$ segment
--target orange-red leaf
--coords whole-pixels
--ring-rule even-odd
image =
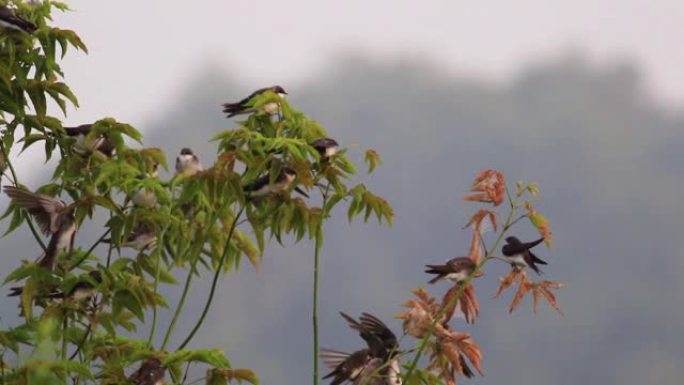
[[[520,303],[525,295],[530,289],[526,275],[523,275],[523,279],[520,279],[520,283],[518,289],[515,294],[509,309],[509,313],[512,313],[515,309]]]

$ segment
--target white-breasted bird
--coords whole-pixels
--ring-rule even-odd
[[[177,156],[175,165],[176,175],[191,176],[199,172],[203,171],[203,167],[197,156],[193,152],[190,148],[183,148],[178,156]]]

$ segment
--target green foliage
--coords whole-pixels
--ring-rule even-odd
[[[237,271],[245,260],[257,269],[268,240],[315,240],[319,249],[323,239],[323,224],[338,204],[346,202],[349,221],[362,214],[365,222],[373,216],[390,224],[394,216],[390,204],[361,185],[347,185],[358,169],[347,157],[344,148],[331,158],[324,158],[309,143],[327,135],[324,128],[269,91],[249,102],[258,109],[237,127],[214,135],[219,156],[209,168],[194,175],[179,175],[167,181],[157,178],[157,168],[168,169],[167,156],[161,148],[141,147],[143,137],[137,129],[107,116],[95,122],[82,140],[69,136],[59,117],[50,115],[53,105],[63,115],[79,101],[63,80],[64,74],[59,62],[71,48],[86,52],[87,48],[75,32],[50,26],[51,11],[67,9],[66,5],[52,1],[30,4],[12,0],[17,15],[35,23],[39,28],[32,33],[4,29],[0,35],[0,149],[9,171],[3,174],[3,184],[12,184],[65,202],[64,212],[73,215],[77,227],[97,227],[106,218],[101,237],[93,244],[83,245],[76,232],[74,247],[58,253],[53,271],[31,262],[23,262],[3,280],[22,289],[18,299],[22,322],[0,332],[1,382],[5,384],[43,383],[120,384],[145,360],[157,358],[177,384],[190,364],[208,367],[206,383],[219,384],[237,381],[259,384],[255,373],[247,369],[233,369],[221,350],[212,349],[185,349],[210,309],[220,274]],[[32,146],[42,146],[46,159],[59,158],[49,181],[36,189],[23,186],[9,159]],[[202,315],[187,337],[177,336],[174,328],[195,275],[213,274],[212,288]],[[1,218],[7,224],[7,234],[29,230],[40,245],[47,249],[30,212],[12,202]],[[272,185],[286,167],[296,171],[296,179],[286,189],[257,197],[244,189],[267,174]],[[140,228],[150,229],[156,237],[156,243],[140,251],[127,248],[129,238]],[[172,304],[159,292],[160,285],[178,285],[177,274],[187,273],[179,304]],[[165,308],[173,309],[173,318],[161,345],[157,326],[158,312]],[[142,192],[155,197],[150,207],[136,205],[135,196]],[[271,116],[257,107],[276,101],[281,108],[277,116]],[[365,155],[371,172],[381,161],[371,149]],[[76,296],[76,288],[94,287],[95,296],[83,298]],[[105,140],[112,146],[109,154],[98,147]],[[312,198],[297,194],[294,188],[305,190]],[[177,349],[168,348],[168,344],[182,342]],[[99,272],[99,279],[94,279],[89,272]],[[144,340],[137,338],[141,334],[150,335]]]

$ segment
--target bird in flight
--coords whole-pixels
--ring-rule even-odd
[[[364,312],[358,321],[344,313],[339,312],[352,329],[358,331],[360,336],[367,343],[367,348],[359,350],[351,354],[334,350],[323,349],[321,356],[324,362],[332,371],[322,378],[333,378],[331,385],[338,385],[348,381],[356,385],[366,384],[377,385],[401,385],[400,370],[400,364],[397,357],[398,351],[398,342],[396,336],[382,321],[370,314]]]
[[[257,108],[249,105],[253,98],[264,93],[265,92],[270,91],[276,94],[281,98],[285,98],[287,92],[279,85],[263,88],[255,91],[245,98],[235,103],[227,103],[223,104],[223,112],[226,113],[228,118],[241,114],[248,114],[254,112],[259,109],[271,115],[275,114],[279,111],[279,106],[278,102],[269,102]]]
[[[512,266],[517,269],[522,269],[526,267],[529,267],[539,275],[542,273],[537,264],[547,265],[547,263],[532,253],[531,249],[541,243],[545,239],[543,238],[530,242],[522,242],[516,237],[510,236],[505,239],[506,243],[502,248],[502,252]]]
[[[53,269],[55,259],[59,252],[64,251],[71,251],[76,231],[76,225],[73,213],[76,203],[68,206],[63,202],[47,195],[34,193],[21,188],[10,186],[4,186],[4,191],[11,199],[16,206],[26,209],[31,214],[38,224],[43,234],[51,236],[50,240],[45,252],[44,256],[39,263],[39,265],[49,270]]]

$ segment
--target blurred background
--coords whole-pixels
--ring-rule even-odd
[[[217,156],[210,135],[236,125],[223,117],[219,104],[240,99],[256,88],[280,83],[290,94],[290,103],[319,122],[359,160],[365,147],[375,148],[386,161],[374,175],[360,179],[393,204],[397,216],[391,230],[374,222],[348,224],[344,210],[337,211],[327,226],[321,273],[321,342],[324,347],[352,351],[363,345],[336,312],[373,312],[400,334],[401,323],[393,318],[414,287],[426,285],[423,265],[467,254],[470,232],[461,229],[478,205],[461,201],[477,171],[487,168],[501,169],[511,181],[538,181],[543,199],[537,208],[549,218],[555,241],[552,249],[539,248],[538,255],[549,262],[544,278],[565,282],[558,296],[565,317],[543,305],[535,316],[527,299],[513,315],[507,313],[510,295],[493,301],[498,278],[509,268],[493,262],[477,286],[482,312],[474,327],[455,320],[455,328],[471,333],[483,350],[485,376],[459,382],[465,384],[680,384],[684,374],[684,308],[684,240],[682,236],[684,185],[684,54],[675,37],[684,35],[684,3],[677,1],[606,0],[420,1],[391,0],[328,2],[309,0],[271,1],[66,1],[75,12],[55,16],[55,26],[76,30],[89,47],[90,54],[72,53],[63,64],[66,80],[79,97],[81,108],[70,112],[64,124],[77,125],[111,115],[142,130],[146,145],[164,148],[171,163],[182,147],[192,147],[207,165]],[[254,368],[263,384],[298,385],[311,382],[311,302],[313,243],[304,242],[293,247],[268,246],[260,273],[245,264],[240,272],[223,277],[217,303],[193,345],[224,348],[234,366]],[[20,259],[34,259],[40,252],[22,233],[1,239],[1,271],[14,268]],[[191,293],[188,309],[176,332],[181,339],[195,321],[209,287],[209,281]],[[31,188],[47,182],[49,176],[28,160],[18,168]],[[76,242],[89,246],[102,231],[82,228]],[[536,232],[524,221],[514,231],[522,239],[535,238]],[[13,313],[16,302],[0,295],[3,314]],[[180,293],[180,287],[164,287],[174,300]],[[446,290],[445,284],[429,288],[434,295]]]

